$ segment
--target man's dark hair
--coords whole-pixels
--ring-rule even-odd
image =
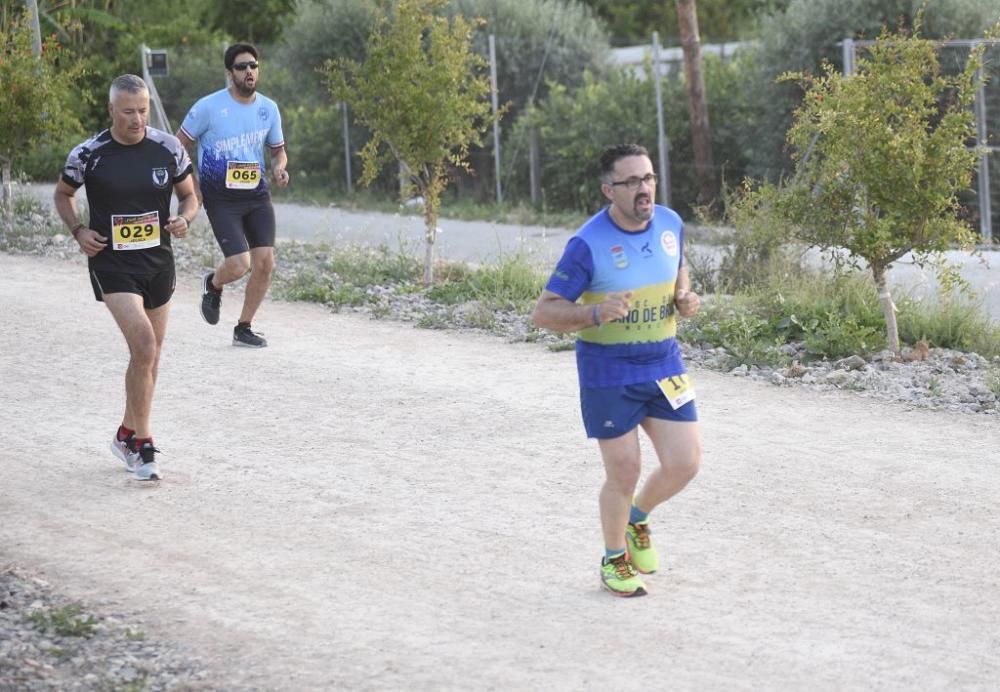
[[[255,60],[259,60],[259,53],[255,46],[245,43],[239,43],[228,46],[224,56],[225,69],[232,70],[233,65],[237,56],[242,53],[249,53],[253,56]]]
[[[607,180],[612,173],[616,162],[621,159],[632,156],[645,156],[649,159],[649,154],[646,148],[637,144],[619,144],[606,147],[603,151],[600,157],[600,176],[602,180]]]

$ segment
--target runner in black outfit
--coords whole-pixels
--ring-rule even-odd
[[[184,237],[199,208],[188,155],[175,136],[147,127],[149,96],[147,85],[136,75],[122,75],[112,82],[109,97],[110,128],[72,149],[55,193],[55,207],[88,258],[88,267],[96,300],[105,302],[126,340],[131,355],[126,374],[126,404],[122,423],[111,444],[113,451],[140,480],[158,480],[162,477],[157,467],[150,425],[150,411],[175,278],[171,236]],[[88,224],[80,221],[75,194],[84,185],[90,210]],[[170,215],[171,194],[176,190],[179,213]]]

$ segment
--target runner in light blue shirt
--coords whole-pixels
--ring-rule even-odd
[[[224,258],[223,262],[202,277],[201,315],[212,326],[219,322],[223,286],[241,278],[249,272],[242,309],[233,333],[233,345],[259,348],[267,345],[267,340],[251,330],[251,323],[269,288],[274,269],[275,217],[265,173],[267,166],[264,149],[269,148],[272,178],[279,187],[287,186],[289,178],[280,114],[276,102],[256,92],[259,75],[258,51],[253,45],[240,43],[229,47],[223,56],[230,86],[196,101],[184,119],[177,136],[186,148],[197,140],[200,186],[205,209]]]

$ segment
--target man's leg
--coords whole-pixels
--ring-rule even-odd
[[[148,310],[143,307],[143,298],[137,294],[121,292],[105,294],[103,299],[123,334],[130,352],[130,359],[126,374],[126,402],[123,425],[135,431],[136,439],[151,438],[150,423],[151,404],[158,370],[159,356],[166,329],[170,303]]]
[[[692,480],[699,470],[702,452],[700,427],[698,422],[671,421],[648,417],[640,423],[653,444],[660,465],[651,473],[635,498],[635,505],[641,511],[648,514],[654,508],[679,492]]]
[[[605,555],[601,565],[602,587],[619,597],[643,596],[647,593],[645,585],[628,556],[625,535],[629,514],[630,501],[640,475],[641,462],[637,431],[633,429],[624,435],[609,440],[601,439],[599,443],[606,472],[606,479],[600,493],[600,512],[605,544]]]
[[[212,287],[219,290],[225,285],[241,278],[249,272],[251,268],[251,251],[247,251],[227,257],[216,267],[212,281]]]
[[[239,320],[240,323],[251,323],[257,311],[262,303],[271,283],[275,265],[274,247],[256,247],[251,249],[249,253],[251,268],[251,274],[246,286],[243,306]]]
[[[601,489],[599,498],[601,522],[605,546],[608,551],[626,550],[625,535],[631,501],[641,472],[641,459],[637,429],[615,438],[598,440],[606,475],[605,482]]]

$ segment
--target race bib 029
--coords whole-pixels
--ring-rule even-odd
[[[255,162],[227,161],[226,186],[229,189],[244,190],[253,190],[257,188],[261,179],[261,169],[259,163]]]
[[[120,251],[139,250],[159,246],[161,241],[161,231],[158,211],[153,211],[140,214],[124,215],[112,215],[111,219],[113,242],[113,250]]]

